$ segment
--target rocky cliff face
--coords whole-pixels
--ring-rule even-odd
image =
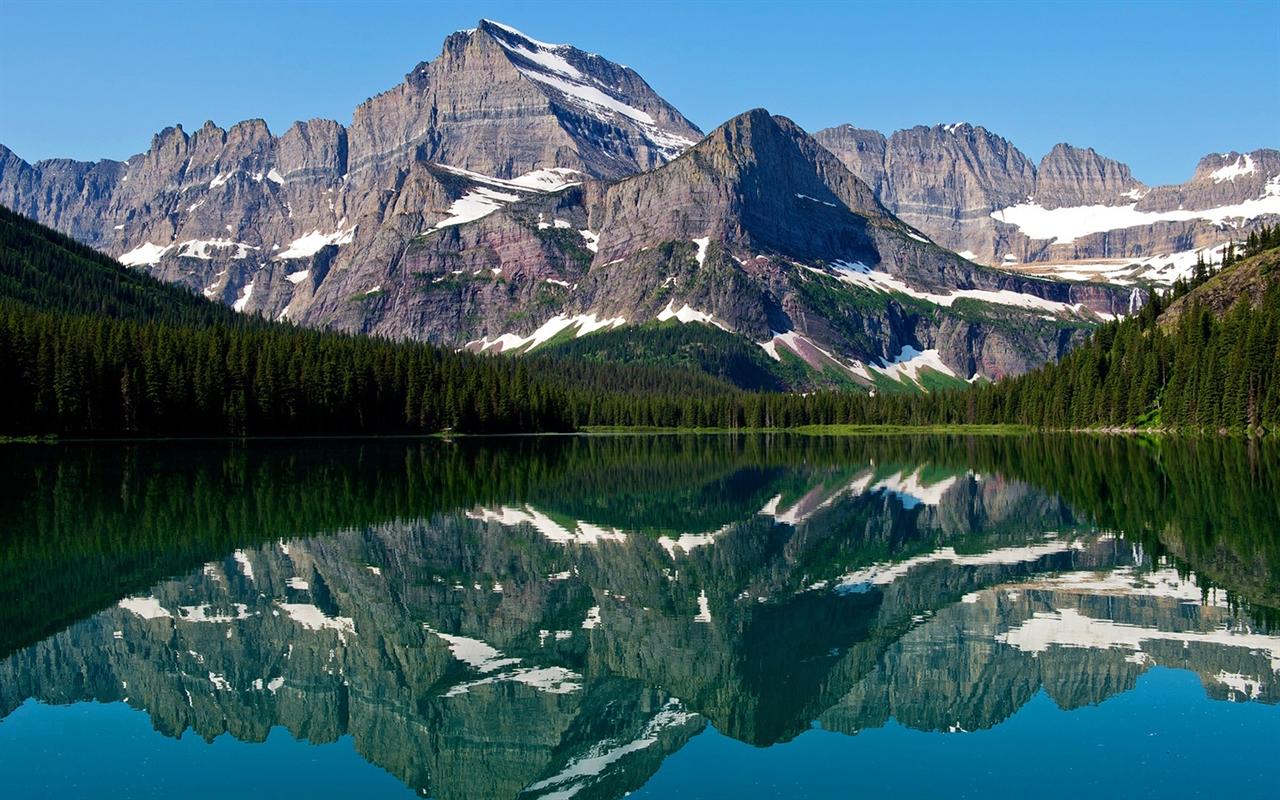
[[[591,181],[548,193],[528,193],[494,204],[490,213],[466,224],[427,226],[414,206],[381,219],[382,229],[373,245],[359,240],[344,250],[314,294],[290,305],[288,315],[307,324],[473,345],[483,350],[529,351],[554,338],[610,327],[673,319],[719,326],[761,344],[774,359],[798,358],[817,371],[831,371],[864,385],[904,380],[916,386],[921,368],[950,379],[1013,374],[1065,352],[1089,322],[1129,309],[1130,294],[1028,279],[975,266],[941,249],[887,212],[870,188],[789,120],[758,110],[739,115],[666,166],[612,183]]]
[[[223,130],[210,122],[192,134],[175,125],[155,135],[149,150],[124,162],[44,161],[31,166],[0,146],[0,203],[139,267],[250,312],[278,316],[301,296],[303,305],[333,265],[337,248],[355,243],[369,258],[386,253],[382,228],[413,235],[436,224],[456,225],[510,202],[591,177],[615,178],[662,164],[698,139],[701,133],[655,93],[634,71],[572,47],[538,42],[500,24],[483,20],[477,28],[450,35],[439,58],[415,67],[401,85],[358,106],[350,129],[330,120],[301,121],[277,138],[257,119]]]
[[[1082,149],[1060,142],[1041,160],[1035,175],[1034,201],[1046,209],[1051,209],[1093,205],[1113,205],[1136,194],[1142,194],[1146,187],[1133,178],[1128,167],[1116,161],[1100,156],[1092,148]]]
[[[868,386],[884,378],[916,380],[920,368],[963,380],[977,373],[992,377],[1018,372],[1061,354],[1087,322],[1126,310],[1131,297],[1106,290],[1033,280],[980,267],[943,250],[886,211],[868,187],[791,121],[757,109],[729,121],[669,165],[606,186],[595,201],[584,191],[585,235],[595,250],[588,269],[573,280],[559,313],[493,332],[476,342],[484,349],[527,349],[564,332],[581,333],[599,326],[672,319],[716,325],[760,343],[775,359],[799,358],[816,370],[833,370]],[[566,209],[565,229],[577,227]],[[515,216],[517,205],[500,213]]]
[[[819,131],[814,136],[872,187],[888,209],[935,240],[975,261],[1012,270],[1076,280],[1097,280],[1120,284],[1147,283],[1166,284],[1189,272],[1201,252],[1207,260],[1218,257],[1225,242],[1243,239],[1251,228],[1280,218],[1280,150],[1206,155],[1188,183],[1150,188],[1134,178],[1127,166],[1086,149],[1059,143],[1035,166],[1008,141],[982,128],[963,123],[899,131],[888,137],[846,125]]]
[[[418,65],[400,86],[369,100],[355,110],[351,131],[350,169],[354,173],[401,161],[421,145],[421,157],[499,178],[511,178],[538,169],[564,167],[601,177],[618,177],[660,165],[697,140],[701,132],[655,93],[635,71],[573,47],[540,42],[502,24],[483,19],[477,28],[450,35],[438,60]]]

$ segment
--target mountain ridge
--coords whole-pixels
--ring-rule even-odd
[[[864,386],[876,383],[876,373],[915,353],[942,350],[938,357],[952,377],[1017,372],[1061,352],[1043,336],[1065,319],[1088,323],[1121,312],[1132,300],[1127,293],[1030,279],[974,265],[939,247],[888,213],[864,184],[790,120],[756,108],[725,123],[664,167],[608,185],[601,202],[587,210],[589,232],[597,238],[597,251],[586,274],[578,278],[564,311],[541,329],[536,324],[475,340],[480,349],[527,350],[577,325],[579,334],[603,325],[614,327],[656,318],[710,324],[747,336],[777,359],[780,346],[820,370],[833,366]],[[952,306],[961,301],[981,319],[988,308],[1037,308],[1055,324],[1026,321],[1039,334],[976,332]],[[1002,343],[979,357],[986,339]]]
[[[953,123],[900,130],[889,136],[847,124],[818,131],[813,135],[874,188],[887,207],[944,245],[980,263],[1070,280],[1093,280],[1125,285],[1167,285],[1189,274],[1199,256],[1218,258],[1228,241],[1240,241],[1251,231],[1280,217],[1280,149],[1209,154],[1200,159],[1191,178],[1182,184],[1151,187],[1136,179],[1126,165],[1090,149],[1059,142],[1035,164],[1009,141],[979,125]]]

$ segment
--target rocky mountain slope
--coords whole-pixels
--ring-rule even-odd
[[[137,267],[252,311],[285,304],[271,297],[304,283],[299,274],[315,267],[308,286],[320,281],[335,249],[358,239],[372,240],[388,218],[423,230],[472,218],[491,207],[587,177],[615,178],[660,165],[700,137],[700,132],[654,92],[634,71],[572,47],[538,42],[500,24],[483,20],[477,28],[451,34],[437,59],[417,66],[399,86],[367,101],[355,110],[350,128],[328,119],[299,122],[278,137],[260,120],[245,121],[224,130],[209,122],[192,134],[177,126],[157,133],[147,151],[123,162],[50,160],[31,165],[0,145],[0,203]]]
[[[1149,187],[1134,178],[1127,166],[1087,149],[1059,143],[1036,166],[1010,142],[980,126],[960,123],[902,130],[889,136],[845,125],[816,132],[815,137],[873,189],[887,208],[943,245],[981,263],[1074,280],[1099,280],[1126,285],[1139,282],[1167,284],[1190,271],[1201,251],[1207,260],[1218,257],[1225,242],[1242,240],[1253,228],[1280,218],[1280,151],[1272,149],[1206,155],[1189,181],[1178,185]]]
[[[814,369],[870,386],[882,378],[917,380],[922,367],[950,379],[1012,374],[1062,354],[1094,321],[1127,311],[1140,297],[1096,286],[1079,286],[1032,279],[976,266],[935,245],[887,212],[864,183],[791,121],[758,109],[730,120],[680,157],[654,170],[611,183],[593,182],[511,202],[472,222],[418,232],[414,225],[387,226],[374,242],[347,247],[312,297],[286,310],[300,322],[396,336],[421,336],[490,351],[527,352],[555,339],[652,321],[676,320],[714,325],[759,343],[774,359],[798,358]]]
[[[1280,249],[1273,248],[1236,262],[1227,267],[1187,294],[1174,300],[1159,316],[1159,325],[1167,331],[1175,329],[1184,314],[1196,304],[1216,315],[1221,316],[1243,298],[1247,298],[1251,306],[1258,306],[1270,286],[1280,279]]]
[[[769,357],[848,384],[919,387],[1017,373],[1061,355],[1096,322],[1137,307],[1142,294],[1028,278],[975,265],[939,247],[890,212],[935,179],[921,167],[914,188],[893,182],[894,169],[862,180],[791,121],[757,109],[731,120],[695,146],[700,133],[631,70],[567,45],[544,44],[497,23],[482,21],[476,29],[451,34],[439,58],[414,69],[401,85],[357,107],[350,128],[325,119],[296,124],[278,138],[259,120],[222,130],[210,123],[191,135],[176,127],[157,134],[149,151],[124,162],[26,162],[0,150],[0,202],[138,267],[244,311],[305,324],[496,351],[528,351],[548,342],[597,330],[672,319],[718,326],[765,348]],[[980,206],[989,186],[1018,178],[997,197],[1002,205],[1022,199],[1036,172],[1011,146],[985,135],[980,156],[1003,163],[1003,172],[966,189]],[[904,159],[889,140],[882,161],[893,165]],[[912,152],[923,151],[933,133],[920,128]],[[921,210],[903,218],[930,221]]]

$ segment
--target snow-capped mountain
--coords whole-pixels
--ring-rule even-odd
[[[370,332],[393,337],[416,336],[491,352],[528,352],[555,340],[671,319],[714,326],[755,342],[772,359],[804,362],[813,370],[869,386],[882,379],[920,381],[922,370],[962,380],[1020,372],[1059,355],[1086,331],[1085,325],[1128,311],[1135,300],[1129,291],[1038,280],[975,265],[943,249],[887,212],[868,187],[793,122],[758,109],[731,119],[684,154],[662,167],[614,182],[592,181],[493,205],[489,214],[466,223],[415,231],[391,224],[374,243],[345,248],[312,297],[288,308],[291,317],[305,324]]]
[[[52,160],[30,165],[0,145],[0,203],[134,265],[252,312],[272,308],[304,285],[303,272],[318,282],[331,256],[326,247],[370,242],[388,219],[424,230],[475,215],[482,209],[586,177],[615,178],[660,165],[700,138],[701,133],[630,69],[572,47],[538,42],[506,26],[486,20],[448,37],[439,58],[416,66],[398,86],[357,106],[349,128],[331,120],[299,122],[277,137],[259,120],[242,121],[226,131],[210,122],[190,135],[178,125],[156,134],[148,150],[123,162]],[[416,219],[410,224],[403,217],[411,208]]]
[[[258,119],[222,129],[210,122],[192,135],[175,126],[156,135],[149,150],[124,162],[46,161],[31,165],[0,149],[0,202],[138,267],[242,311],[304,324],[495,351],[529,351],[553,339],[671,319],[715,326],[762,347],[767,357],[864,385],[1002,377],[1056,358],[1084,336],[1090,324],[1131,310],[1142,302],[1141,292],[1036,279],[976,265],[941,248],[958,241],[941,214],[909,197],[939,197],[935,184],[962,188],[963,224],[977,207],[989,227],[1011,228],[990,216],[1031,203],[1094,202],[1098,194],[1143,191],[1122,169],[1100,168],[1098,180],[1079,181],[1070,166],[1041,171],[1054,195],[1036,196],[1036,169],[1009,144],[977,128],[918,129],[908,150],[869,133],[853,152],[826,136],[825,148],[790,121],[758,109],[735,118],[706,138],[632,70],[567,45],[550,45],[488,20],[448,36],[438,59],[416,66],[400,85],[358,106],[349,127],[327,119],[299,123],[277,137]],[[954,181],[911,153],[924,152],[934,140],[967,145],[985,167]]]
[[[1008,141],[980,126],[959,123],[901,130],[889,136],[845,125],[816,132],[815,137],[872,187],[886,207],[942,244],[980,263],[1072,280],[1098,280],[1125,285],[1140,283],[1168,284],[1190,272],[1199,257],[1217,260],[1228,241],[1242,241],[1254,227],[1280,220],[1280,151],[1272,149],[1205,155],[1189,182],[1150,188],[1134,178],[1127,166],[1089,150],[1059,143],[1036,166]]]

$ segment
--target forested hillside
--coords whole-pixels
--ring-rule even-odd
[[[1019,424],[1056,430],[1104,426],[1194,429],[1278,429],[1280,420],[1280,232],[1268,229],[1251,239],[1240,258],[1231,253],[1220,272],[1206,266],[1128,319],[1104,325],[1059,363],[995,384],[913,395],[868,395],[857,389],[803,394],[776,392],[783,367],[742,349],[717,352],[717,331],[674,325],[573,339],[544,355],[524,357],[479,356],[416,343],[305,329],[245,316],[127,269],[9,211],[0,211],[0,371],[8,385],[0,400],[0,434],[81,436],[379,434],[565,431],[590,426],[762,428],[841,424]]]
[[[1280,230],[1264,229],[1262,237],[1254,236],[1242,259],[1229,255],[1219,273],[1203,268],[1191,282],[1179,282],[1167,296],[1156,296],[1137,316],[1099,328],[1087,343],[1056,364],[978,391],[973,416],[984,421],[1014,422],[1049,428],[1150,425],[1155,427],[1204,429],[1276,427],[1280,424]],[[932,400],[939,404],[951,404],[944,415],[954,419],[959,412],[954,405],[964,401],[966,415],[971,399],[962,394]]]
[[[221,304],[210,303],[182,288],[153,278],[141,271],[127,269],[114,260],[55,231],[0,206],[0,298],[10,305],[53,310],[69,314],[94,314],[117,319],[178,324],[240,324],[246,319]]]
[[[243,435],[417,433],[451,429],[473,431],[565,430],[569,427],[563,395],[516,360],[478,357],[422,345],[306,330],[247,317],[122,266],[14,213],[0,208],[0,371],[8,387],[0,397],[0,432],[13,435]]]

